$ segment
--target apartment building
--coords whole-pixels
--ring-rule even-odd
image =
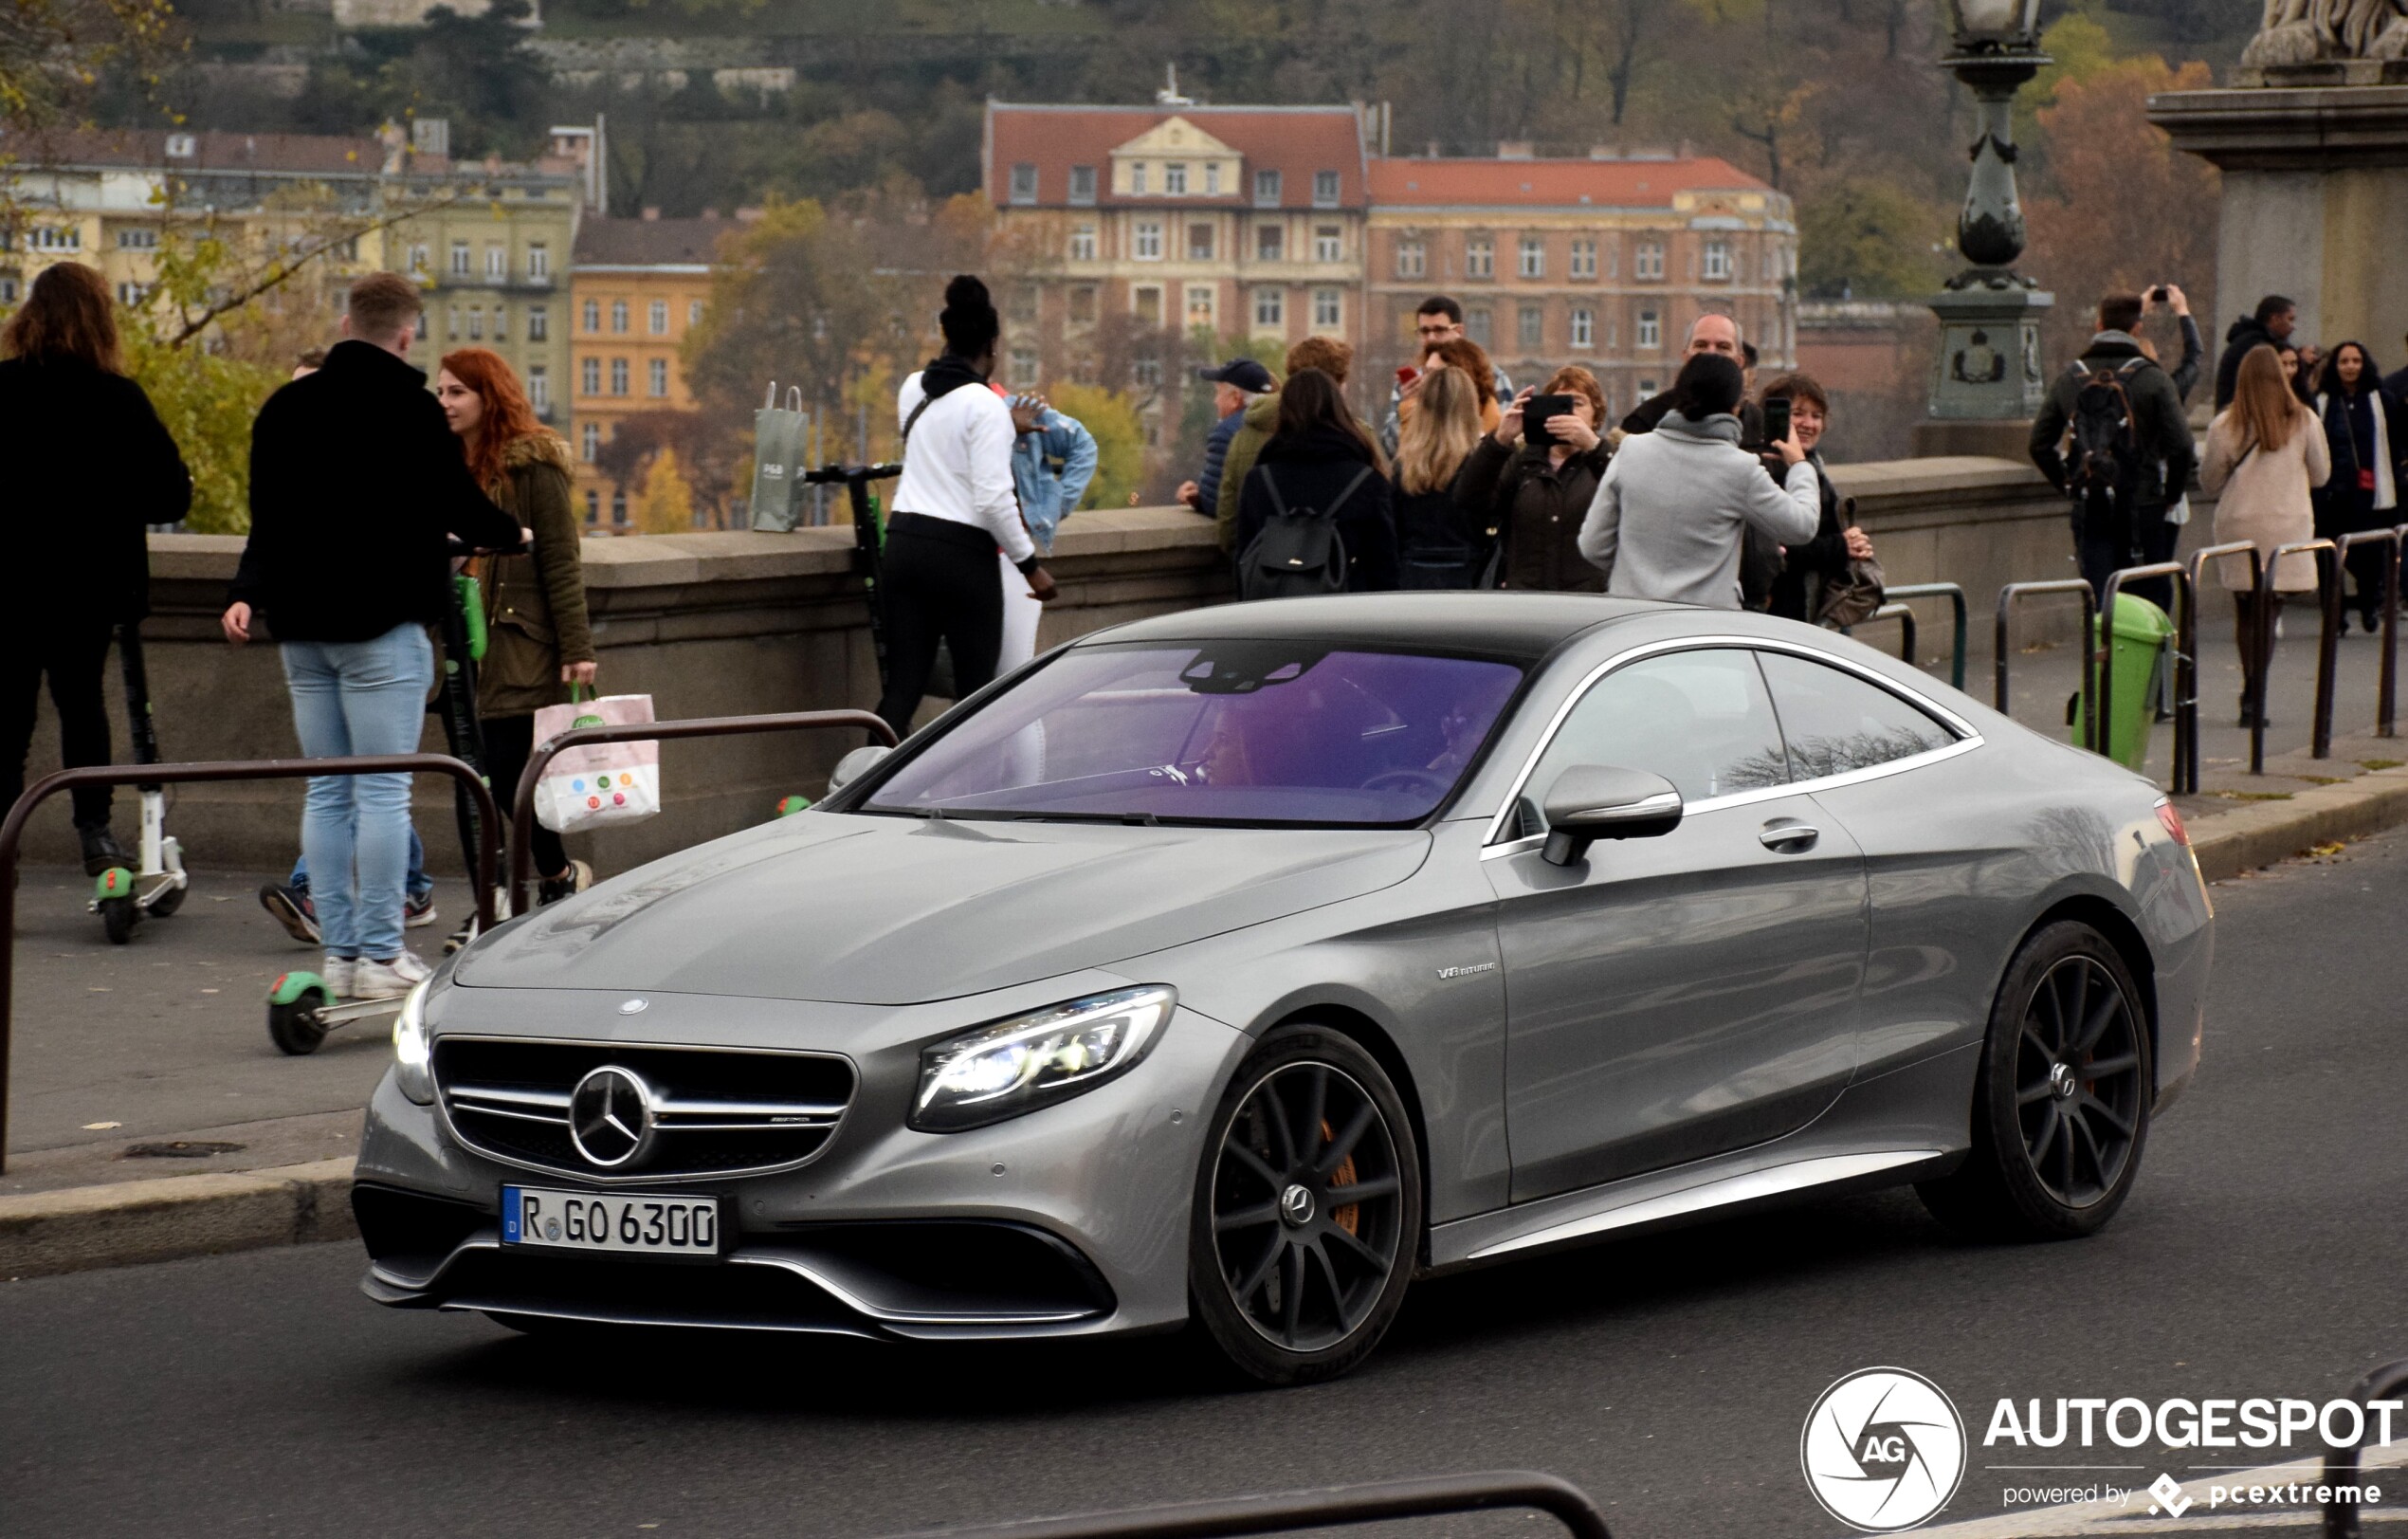
[[[1510,152],[1494,158],[1381,157],[1371,161],[1366,361],[1383,370],[1411,359],[1416,305],[1434,292],[1452,295],[1464,304],[1466,330],[1523,383],[1537,383],[1563,362],[1580,362],[1596,372],[1615,414],[1669,384],[1691,322],[1708,311],[1734,316],[1768,371],[1795,366],[1797,231],[1790,199],[1754,177],[1714,157],[1538,158]]]
[[[575,454],[575,495],[589,525],[622,526],[629,522],[628,500],[634,488],[614,483],[595,463],[627,416],[642,412],[692,410],[693,402],[681,363],[681,346],[706,311],[720,241],[738,222],[720,218],[663,219],[650,211],[643,218],[587,218],[578,230],[570,290],[570,346],[574,357],[570,436]]]

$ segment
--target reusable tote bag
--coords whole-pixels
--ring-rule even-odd
[[[800,487],[807,447],[799,387],[789,387],[786,409],[777,407],[777,386],[771,381],[763,407],[756,412],[756,468],[750,501],[751,527],[757,531],[790,533],[796,525]]]
[[[535,811],[538,821],[556,834],[566,834],[643,820],[660,812],[657,740],[587,745],[567,750],[551,760],[536,790]],[[616,695],[577,703],[541,707],[535,716],[534,737],[539,742],[575,726],[649,723],[655,720],[650,695]]]

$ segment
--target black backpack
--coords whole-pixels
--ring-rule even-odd
[[[2141,447],[2127,383],[2149,360],[2137,357],[2117,365],[2073,365],[2078,382],[2071,417],[2072,440],[2068,480],[2076,531],[2115,541],[2120,549],[2136,550],[2138,528],[2132,513],[2144,486]]]
[[[1372,467],[1363,467],[1325,509],[1286,507],[1270,467],[1258,467],[1253,473],[1260,477],[1272,504],[1272,513],[1241,556],[1239,567],[1240,596],[1248,600],[1331,594],[1344,591],[1348,565],[1343,541],[1336,526],[1336,513],[1373,473]]]

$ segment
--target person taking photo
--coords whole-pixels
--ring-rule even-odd
[[[1611,455],[1599,435],[1605,402],[1601,389],[1588,369],[1569,365],[1550,378],[1542,392],[1524,391],[1475,448],[1454,490],[1460,514],[1503,544],[1497,586],[1523,591],[1603,593],[1608,575],[1582,557],[1578,539]],[[1528,405],[1539,394],[1569,397],[1571,410],[1533,425]]]

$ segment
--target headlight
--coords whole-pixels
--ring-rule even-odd
[[[429,983],[423,980],[408,994],[393,1028],[397,1085],[410,1101],[422,1106],[434,1104],[435,1095],[430,1064],[430,1042],[424,1024],[424,1008]]]
[[[989,1025],[932,1045],[922,1051],[919,1090],[908,1124],[922,1132],[960,1130],[1004,1120],[1084,1092],[1137,1065],[1150,1049],[1169,1018],[1177,996],[1168,985],[1149,985],[1087,998]]]

